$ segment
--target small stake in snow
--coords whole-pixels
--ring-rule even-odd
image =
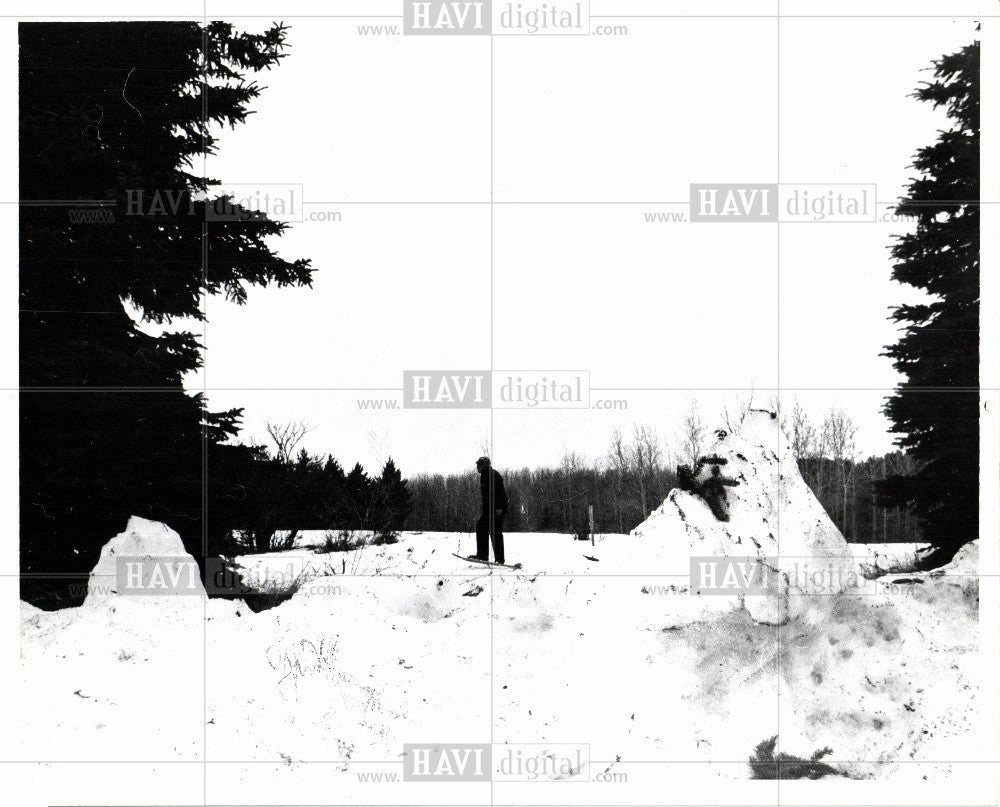
[[[587,509],[588,511],[588,515],[589,529],[592,546],[595,545],[595,537],[594,514],[594,509],[593,505],[588,505]]]

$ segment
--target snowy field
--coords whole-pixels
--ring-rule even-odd
[[[599,535],[594,545],[558,534],[508,534],[507,561],[523,563],[521,571],[475,566],[452,555],[471,552],[474,539],[467,533],[402,533],[398,543],[322,553],[323,533],[308,533],[288,552],[238,558],[246,578],[262,588],[293,586],[286,601],[256,614],[244,603],[193,596],[128,596],[116,589],[116,555],[182,556],[179,538],[164,525],[136,519],[105,547],[83,607],[48,613],[22,603],[23,692],[17,752],[27,759],[115,760],[212,763],[212,793],[245,804],[291,803],[321,776],[337,801],[415,803],[403,783],[362,781],[363,775],[399,773],[404,742],[587,744],[590,764],[581,779],[602,791],[574,790],[581,803],[628,803],[638,789],[765,779],[774,754],[801,761],[800,772],[811,779],[948,782],[971,775],[969,766],[939,761],[988,759],[989,746],[978,733],[978,551],[970,543],[943,569],[866,578],[870,557],[856,557],[793,469],[777,428],[762,418],[740,437],[724,436],[713,449],[739,484],[730,490],[731,519],[719,522],[699,496],[677,490],[631,535]],[[689,588],[691,556],[737,557],[754,556],[773,582],[767,593],[696,597]],[[456,786],[450,798],[482,798],[481,793]],[[599,780],[622,776],[613,797]],[[802,565],[830,573],[823,580],[803,574]]]

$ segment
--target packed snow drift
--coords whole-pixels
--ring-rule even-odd
[[[471,566],[451,554],[474,550],[472,535],[403,533],[398,543],[324,554],[307,540],[290,551],[237,559],[248,585],[279,592],[275,607],[255,613],[243,602],[207,599],[197,586],[168,596],[132,595],[121,587],[120,558],[185,557],[178,537],[166,526],[136,518],[104,548],[83,607],[50,613],[22,604],[24,690],[21,751],[27,759],[94,759],[212,760],[335,761],[342,773],[377,760],[398,766],[404,742],[589,743],[592,775],[643,760],[689,760],[684,777],[736,779],[774,776],[941,779],[960,773],[940,759],[977,759],[978,582],[975,544],[941,570],[871,579],[802,480],[773,415],[754,411],[738,435],[720,433],[701,467],[631,534],[599,536],[595,545],[559,535],[508,534],[507,561],[523,563],[522,571]],[[691,558],[718,562],[708,584]],[[724,585],[736,569],[736,588]]]

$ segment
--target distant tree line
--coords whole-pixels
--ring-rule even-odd
[[[665,461],[665,447],[652,426],[640,425],[627,439],[618,429],[612,432],[610,449],[602,459],[589,463],[573,452],[565,455],[558,467],[503,471],[511,504],[505,527],[509,531],[585,534],[589,531],[587,505],[594,506],[596,532],[628,532],[644,521],[678,483],[676,468]],[[837,526],[850,542],[898,542],[919,540],[912,512],[903,506],[881,506],[876,497],[876,485],[889,476],[913,474],[915,465],[907,455],[897,451],[864,459],[856,457],[855,425],[843,410],[830,409],[819,426],[814,428],[798,403],[784,425],[804,479]],[[470,531],[479,505],[478,476],[471,472],[451,475],[420,475],[409,479],[413,509],[406,523],[407,529],[435,531]],[[673,456],[688,465],[708,446],[708,432],[694,404],[684,418]],[[738,415],[727,414],[727,420],[735,424]]]
[[[634,486],[635,475],[619,476],[616,471],[596,465],[574,464],[570,461],[557,468],[525,469],[503,472],[510,503],[503,529],[514,532],[551,532],[586,534],[588,530],[587,505],[594,505],[596,529],[602,532],[626,532],[643,520],[643,510]],[[409,529],[436,531],[472,531],[479,506],[479,479],[475,472],[455,475],[420,475],[408,480],[413,493],[413,510],[406,524]],[[645,482],[649,501],[661,501],[675,484],[676,475],[665,468],[657,468]]]
[[[911,508],[896,504],[885,504],[879,494],[879,487],[887,478],[911,476],[918,468],[912,457],[899,451],[862,459],[858,457],[855,439],[857,429],[851,418],[841,409],[831,408],[817,428],[811,423],[803,408],[796,402],[789,416],[783,420],[783,427],[789,439],[803,478],[834,522],[849,541],[858,543],[903,542],[920,540],[918,525]]]
[[[359,463],[346,473],[336,458],[311,456],[303,447],[295,455],[295,449],[308,430],[302,422],[282,425],[268,424],[268,432],[275,445],[271,451],[261,445],[238,446],[226,456],[226,467],[210,469],[207,479],[219,481],[209,486],[208,503],[209,555],[266,552],[290,547],[301,530],[372,530],[377,542],[390,542],[403,526],[411,508],[408,488],[393,460],[389,457],[378,476],[369,476]]]

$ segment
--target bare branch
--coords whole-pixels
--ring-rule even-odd
[[[267,421],[266,428],[267,432],[275,444],[276,459],[283,463],[290,462],[296,448],[306,434],[314,429],[301,421],[295,421],[282,424]]]

